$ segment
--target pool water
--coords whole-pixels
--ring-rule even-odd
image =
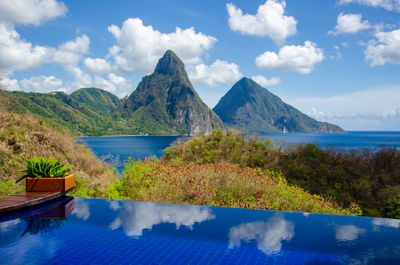
[[[168,204],[145,202],[65,197],[64,198],[22,211],[0,216],[0,264],[400,264],[400,220],[288,212]]]

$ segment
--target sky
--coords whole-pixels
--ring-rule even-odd
[[[249,77],[296,108],[314,118],[339,125],[348,130],[383,130],[400,131],[400,0],[286,0],[218,0],[151,0],[147,1],[127,0],[110,1],[100,0],[0,0],[0,62],[1,84],[5,89],[29,92],[41,92],[62,91],[69,93],[83,87],[97,87],[123,97],[131,93],[144,76],[152,73],[159,58],[170,48],[183,60],[190,79],[198,94],[209,107],[214,107],[225,93],[242,77]]]

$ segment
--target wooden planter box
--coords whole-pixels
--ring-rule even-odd
[[[26,191],[29,192],[35,191],[39,192],[52,191],[56,192],[57,191],[66,192],[74,187],[75,183],[75,179],[74,175],[71,174],[63,178],[26,178]]]

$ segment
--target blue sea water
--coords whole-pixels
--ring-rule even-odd
[[[174,144],[178,141],[187,141],[190,137],[168,136],[117,136],[113,137],[81,137],[76,139],[85,142],[96,156],[111,164],[121,172],[128,158],[139,159],[144,159],[148,157],[161,157],[165,148]],[[361,148],[376,148],[382,146],[387,146],[400,148],[400,132],[361,132],[352,131],[345,133],[330,134],[324,133],[272,133],[257,135],[257,137],[271,138],[276,145],[289,145],[303,143],[314,143],[323,148],[327,148],[332,147],[344,149]]]
[[[175,264],[309,264],[400,264],[400,220],[304,213],[183,205],[70,197],[64,198],[11,214],[0,214],[0,264]]]
[[[130,157],[135,160],[142,160],[146,158],[156,157],[159,158],[163,155],[163,150],[179,141],[186,141],[190,137],[170,136],[112,136],[108,137],[81,137],[76,139],[78,143],[82,142],[100,159],[116,167],[120,173],[126,163]]]
[[[342,149],[364,148],[391,147],[395,147],[400,148],[400,132],[386,132],[382,131],[378,132],[368,131],[349,131],[346,133],[285,133],[287,134],[279,133],[267,133],[259,135],[259,137],[269,137],[275,144],[290,145],[304,143],[314,143],[323,148],[328,148],[332,147]]]

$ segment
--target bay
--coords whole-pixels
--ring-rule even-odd
[[[110,164],[117,169],[120,174],[126,162],[131,158],[135,160],[142,160],[153,157],[160,158],[163,154],[164,149],[180,141],[187,141],[190,137],[172,136],[107,136],[103,137],[80,137],[75,139],[79,143],[83,142],[93,153],[98,158]]]
[[[92,152],[100,159],[110,164],[120,172],[129,158],[136,160],[142,160],[146,158],[153,157],[160,158],[163,154],[163,150],[179,141],[183,142],[188,140],[191,137],[169,136],[112,136],[108,137],[81,137],[76,139],[78,142],[83,141]],[[328,148],[332,147],[340,149],[368,148],[393,147],[400,148],[400,132],[380,132],[350,131],[346,133],[330,134],[326,133],[270,133],[255,135],[259,138],[271,138],[275,145],[284,146],[305,143],[313,143],[322,148]]]

